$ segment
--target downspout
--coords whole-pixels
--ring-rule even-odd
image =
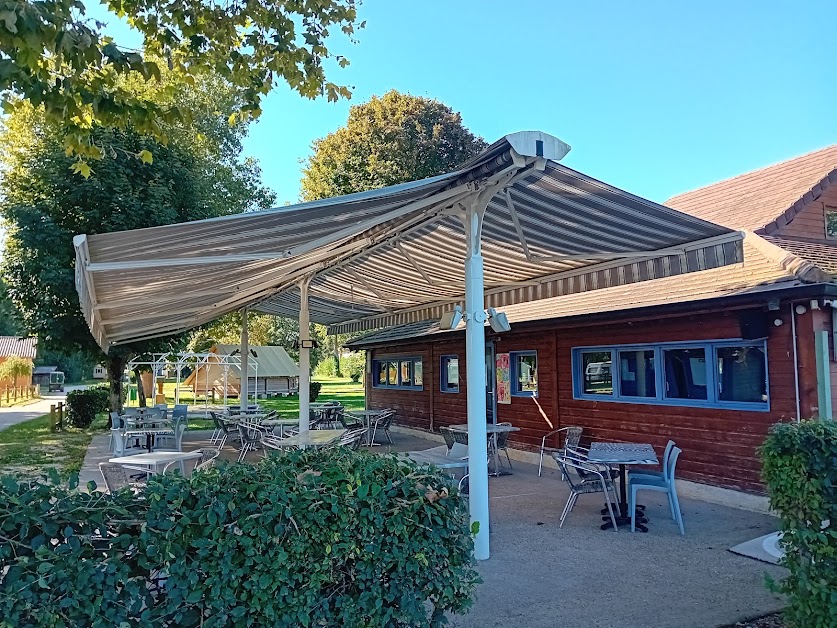
[[[800,423],[801,417],[799,379],[798,368],[799,368],[797,348],[796,317],[795,306],[792,302],[790,305],[792,337],[793,358],[794,370],[794,382],[796,413],[796,421]]]

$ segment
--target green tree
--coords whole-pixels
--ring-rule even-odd
[[[128,26],[143,38],[140,49],[126,49],[104,33],[107,24],[86,18],[83,0],[0,0],[0,87],[3,109],[8,113],[26,102],[43,109],[48,119],[66,126],[62,139],[70,155],[77,155],[75,170],[89,176],[86,159],[100,159],[107,154],[94,130],[100,126],[135,130],[165,145],[171,123],[188,122],[192,112],[181,102],[164,102],[128,88],[121,79],[128,75],[160,83],[166,68],[175,75],[175,82],[194,84],[197,76],[208,74],[222,76],[240,92],[241,99],[228,115],[259,116],[261,99],[279,82],[308,98],[325,95],[331,100],[351,96],[348,88],[326,80],[327,61],[344,68],[348,60],[330,51],[336,30],[352,41],[357,24],[356,0],[319,0],[308,2],[289,0],[258,0],[218,3],[205,0],[102,0],[114,17],[127,18]]]
[[[31,376],[33,369],[31,361],[12,355],[7,358],[4,362],[0,363],[0,380],[11,380],[13,388],[17,388],[17,382],[19,378]]]
[[[184,90],[181,101],[193,107],[193,124],[188,128],[171,128],[169,145],[160,145],[132,130],[94,129],[93,139],[112,148],[112,157],[99,163],[96,176],[86,180],[73,176],[68,168],[73,159],[65,153],[65,130],[33,107],[21,107],[4,121],[0,134],[0,156],[5,170],[0,208],[8,228],[2,271],[10,296],[28,332],[38,336],[46,348],[65,352],[82,351],[101,360],[101,355],[80,310],[74,283],[75,255],[71,236],[154,226],[204,218],[269,206],[273,195],[257,183],[260,174],[256,163],[240,161],[241,140],[247,128],[242,124],[230,126],[225,122],[237,98],[234,91],[215,79],[203,85],[200,97]],[[121,407],[122,374],[128,361],[136,354],[181,348],[183,339],[171,338],[113,347],[106,357],[113,407]],[[153,148],[153,163],[142,163],[133,156]]]
[[[0,278],[0,335],[9,336],[18,336],[24,333],[24,328],[19,319],[19,317],[14,305],[8,295],[8,290],[6,284]]]
[[[393,90],[380,97],[374,97],[368,102],[351,108],[346,126],[312,143],[313,154],[304,164],[301,185],[301,199],[308,201],[363,191],[434,176],[452,170],[483,150],[487,144],[464,127],[460,115],[438,100],[404,94]]]

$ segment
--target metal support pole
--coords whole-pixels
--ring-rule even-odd
[[[488,198],[483,202],[480,194],[466,210],[464,220],[466,235],[465,285],[466,329],[466,377],[469,471],[469,499],[471,523],[479,526],[475,539],[475,556],[477,560],[489,559],[489,518],[486,407],[485,334],[484,325],[486,318],[484,307],[484,266],[481,251],[481,238],[482,220]]]
[[[242,325],[240,349],[240,408],[242,412],[247,410],[248,406],[248,396],[249,372],[248,367],[249,345],[248,316],[248,311],[246,307],[241,310],[242,316]]]
[[[299,339],[299,388],[300,420],[299,424],[300,432],[307,432],[309,428],[310,384],[310,348],[303,346],[310,342],[310,325],[308,303],[308,290],[311,278],[304,278],[299,285],[300,290]]]

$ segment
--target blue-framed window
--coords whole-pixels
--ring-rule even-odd
[[[458,355],[442,355],[440,361],[440,388],[441,392],[450,393],[456,393],[460,392],[460,383],[459,362]]]
[[[578,399],[687,406],[710,407],[759,411],[769,411],[769,391],[766,341],[730,340],[658,344],[624,345],[574,348],[572,356],[574,397]]]
[[[419,390],[423,390],[423,366],[421,357],[399,356],[372,360],[372,385],[376,388],[385,388]]]
[[[536,397],[538,392],[537,351],[520,351],[510,353],[511,379],[511,396]]]

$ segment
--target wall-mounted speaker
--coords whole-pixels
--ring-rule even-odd
[[[750,340],[767,338],[769,331],[769,318],[768,313],[757,310],[747,310],[739,313],[739,322],[741,338]]]

